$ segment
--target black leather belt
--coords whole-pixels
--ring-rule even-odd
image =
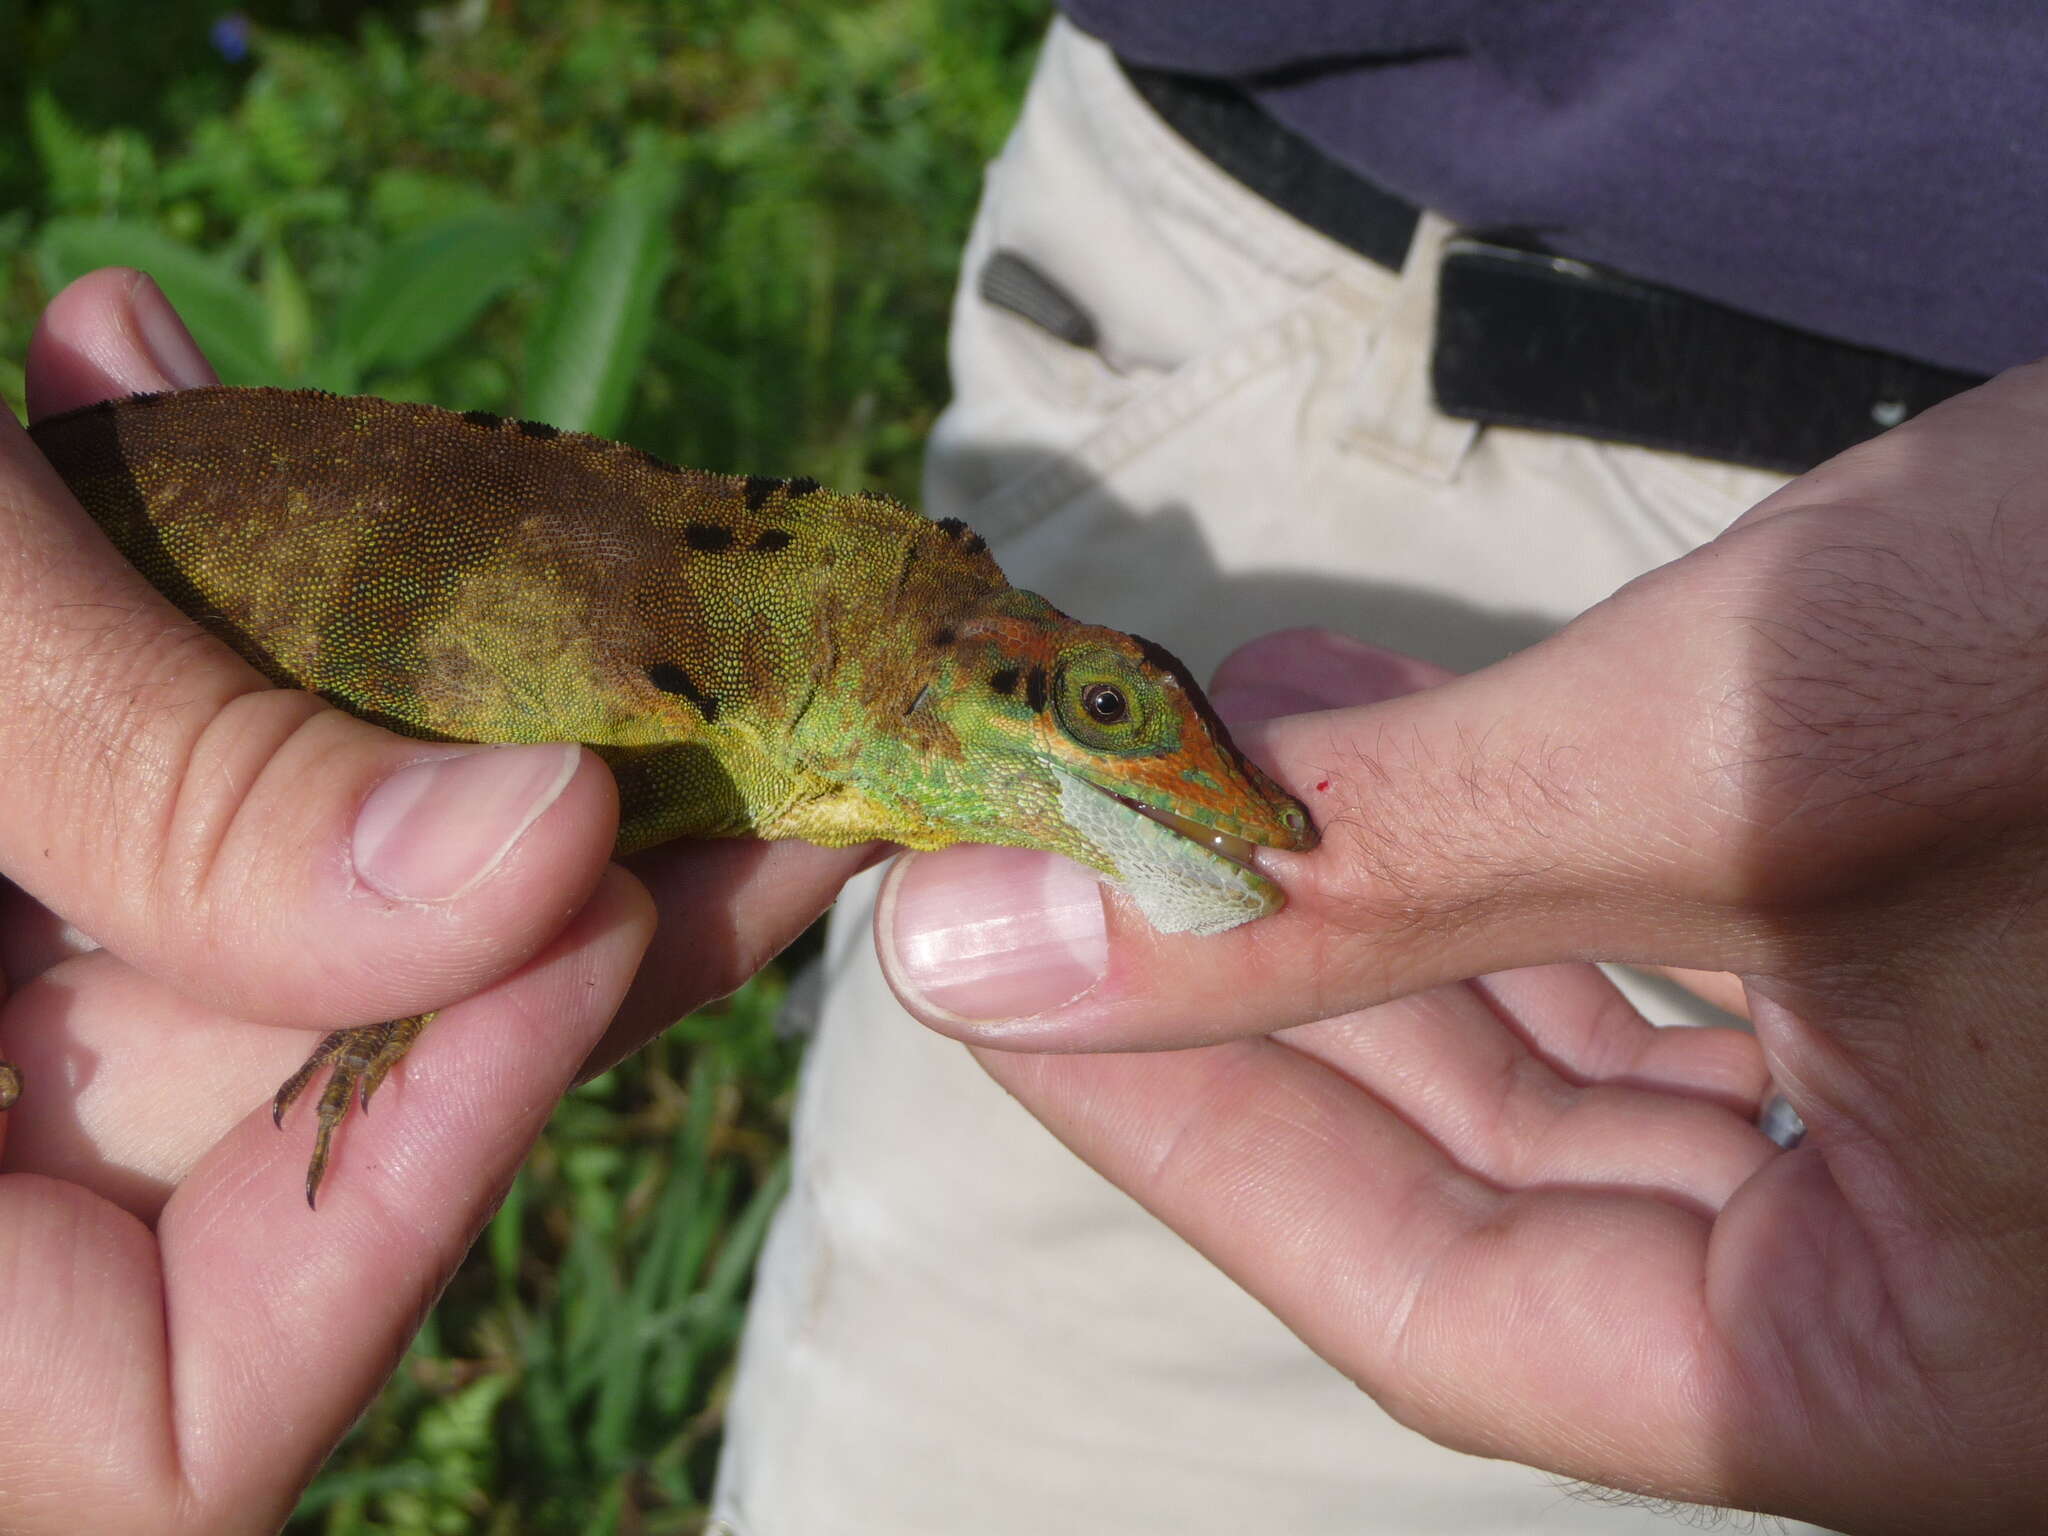
[[[1553,253],[1519,237],[1473,234],[1449,241],[1442,259],[1432,378],[1438,406],[1451,416],[1638,444],[1787,472],[1800,472],[1983,380],[1976,376],[1841,342]],[[1419,210],[1318,150],[1226,83],[1123,64],[1133,86],[1166,122],[1221,169],[1293,217],[1382,266],[1400,269],[1413,237]]]

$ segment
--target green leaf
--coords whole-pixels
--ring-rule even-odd
[[[99,182],[97,158],[92,140],[74,124],[51,93],[40,86],[31,91],[26,108],[30,137],[40,163],[50,204],[60,208],[84,208],[96,201]]]
[[[278,361],[283,380],[297,382],[304,374],[314,351],[314,312],[303,281],[281,242],[273,240],[264,248],[261,267],[261,290],[268,318],[269,352]]]
[[[387,247],[364,271],[338,317],[333,345],[363,371],[380,366],[407,370],[421,365],[463,334],[492,302],[526,275],[534,250],[535,230],[530,221],[496,210],[452,218],[419,230]]]
[[[681,171],[675,142],[651,131],[638,137],[632,154],[587,225],[555,287],[530,345],[526,411],[532,417],[568,429],[613,436],[618,431],[652,332],[656,302],[675,257],[669,222],[681,192]]]
[[[147,271],[166,293],[225,383],[247,386],[275,381],[280,369],[269,349],[270,321],[262,296],[223,261],[174,241],[153,226],[135,221],[60,219],[45,225],[36,247],[37,264],[47,292],[53,293],[86,272],[108,265],[128,265]]]
[[[0,358],[0,402],[13,412],[18,420],[26,420],[26,398],[25,373],[20,365],[7,358]]]
[[[474,181],[426,172],[410,166],[394,166],[376,172],[368,187],[370,213],[379,226],[394,234],[410,234],[457,216],[488,210],[491,199]]]
[[[519,1279],[525,1234],[525,1221],[531,1190],[531,1181],[527,1172],[522,1170],[510,1187],[486,1234],[486,1248],[496,1279],[500,1299],[512,1299]]]
[[[320,120],[330,116],[317,99],[310,100],[300,83],[282,81],[266,74],[243,100],[238,124],[266,170],[287,187],[308,187],[320,184],[332,171],[337,154],[331,127]]]

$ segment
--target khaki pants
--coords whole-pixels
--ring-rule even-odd
[[[1404,274],[1383,270],[1292,221],[1215,169],[1151,115],[1098,44],[1056,25],[1015,135],[990,174],[953,320],[956,397],[931,442],[926,511],[966,519],[989,540],[1011,578],[1078,616],[1152,636],[1203,673],[1238,642],[1273,628],[1319,623],[1466,670],[1522,647],[1638,574],[1703,542],[1779,482],[1763,473],[1555,435],[1476,428],[1435,413],[1426,388],[1438,221],[1425,218]],[[825,955],[829,993],[798,1106],[795,1186],[775,1225],[750,1318],[717,1507],[733,1536],[1163,1536],[1669,1532],[1667,1515],[1576,1498],[1543,1473],[1446,1451],[1397,1425],[1241,1291],[1043,1131],[953,1044],[910,1021],[880,981],[869,936],[875,878],[848,888]],[[1025,255],[1094,314],[1100,345],[1077,349],[975,296],[974,277],[998,248]],[[1678,1023],[1685,1004],[1652,998],[1651,1016]]]

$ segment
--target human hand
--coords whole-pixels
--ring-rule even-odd
[[[1078,1152],[1174,1226],[1401,1419],[1442,1442],[1648,1495],[1769,1510],[1861,1532],[2009,1532],[2048,1524],[2048,1038],[2035,1019],[2048,978],[2048,788],[2048,368],[2011,373],[1800,479],[1703,549],[1634,583],[1551,640],[1484,672],[1385,703],[1275,721],[1247,741],[1320,819],[1319,852],[1262,857],[1292,898],[1284,913],[1209,940],[1164,937],[1032,855],[978,850],[918,857],[893,873],[877,917],[884,968],[911,1011],[981,1049],[987,1068]],[[1219,680],[1224,699],[1258,682],[1310,705],[1397,694],[1425,679],[1385,654],[1295,637],[1257,646]],[[1759,1033],[1649,1029],[1585,960],[1598,957],[1740,973]],[[1807,1120],[1806,1144],[1781,1153],[1750,1122],[1773,1077]]]
[[[10,793],[0,807],[0,1046],[27,1078],[0,1170],[0,1529],[272,1530],[327,1450],[378,1388],[578,1067],[615,1060],[650,1023],[730,989],[826,905],[860,851],[687,847],[637,867],[648,886],[607,863],[615,815],[610,777],[588,755],[557,748],[473,750],[402,740],[265,682],[154,595],[98,536],[13,423],[0,413],[0,742]],[[39,416],[117,394],[212,381],[154,284],[112,270],[81,280],[52,303],[28,360],[31,411]],[[311,1046],[310,1030],[394,1016],[468,997],[446,1008],[378,1100],[379,1114],[349,1122],[317,1215],[303,1202],[304,1118],[270,1127],[268,1096]],[[463,760],[377,853],[352,832],[403,774]],[[644,969],[621,1023],[606,1032],[652,931],[688,923],[692,942]]]

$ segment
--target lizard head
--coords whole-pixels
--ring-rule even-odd
[[[1318,837],[1306,810],[1241,753],[1184,666],[1160,646],[1120,631],[1074,622],[1031,593],[1010,590],[993,596],[953,630],[951,663],[925,703],[950,729],[975,764],[971,778],[987,792],[954,800],[958,815],[978,823],[961,838],[1039,847],[1075,858],[1110,877],[1161,931],[1217,932],[1278,909],[1285,897],[1250,865],[1252,845],[1306,851]]]

